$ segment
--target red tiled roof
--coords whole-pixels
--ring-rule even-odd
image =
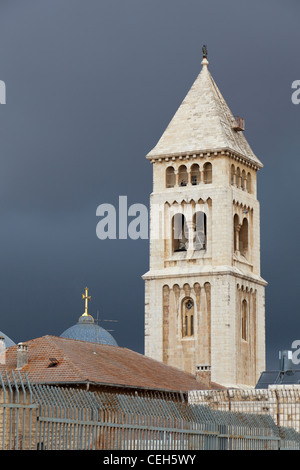
[[[128,349],[115,346],[93,343],[48,335],[25,342],[28,347],[28,364],[20,370],[27,373],[29,379],[32,383],[67,384],[91,383],[104,385],[140,388],[144,388],[153,390],[184,391],[208,388],[196,380],[195,376],[164,364]],[[15,370],[17,366],[17,346],[11,346],[6,351],[5,365],[0,366],[0,370]],[[50,357],[56,359],[58,364],[51,367]],[[215,383],[210,388],[223,388]]]

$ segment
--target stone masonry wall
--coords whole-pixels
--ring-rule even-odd
[[[257,414],[270,414],[277,426],[291,427],[300,433],[300,385],[283,385],[279,386],[273,385],[266,389],[238,389],[193,391],[189,392],[189,404],[201,404],[210,406],[212,409]]]

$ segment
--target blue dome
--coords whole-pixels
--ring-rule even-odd
[[[115,340],[112,335],[103,328],[96,324],[95,323],[93,317],[90,315],[84,315],[79,318],[78,323],[65,330],[60,336],[61,337],[90,342],[109,345],[118,346]]]
[[[15,344],[9,337],[2,332],[0,330],[0,337],[3,337],[5,342],[5,347],[7,348],[11,346],[14,346]]]

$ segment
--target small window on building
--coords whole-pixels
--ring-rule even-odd
[[[247,341],[248,332],[247,330],[248,322],[247,305],[247,301],[243,299],[242,306],[241,327],[241,336],[243,340]]]
[[[209,162],[208,162],[204,164],[203,169],[203,179],[205,184],[209,184],[212,183],[212,164]]]
[[[178,176],[179,186],[186,186],[188,182],[188,176],[187,169],[185,165],[181,165],[178,170]]]
[[[185,337],[190,337],[194,335],[194,303],[192,299],[191,298],[187,298],[182,301],[182,336]]]
[[[200,172],[199,165],[197,164],[193,164],[191,167],[191,184],[194,185],[198,185],[200,182]]]
[[[186,220],[183,214],[179,213],[180,214],[175,214],[173,218],[172,219],[172,234],[173,238],[172,242],[173,246],[173,252],[175,252],[186,251],[188,246],[188,230],[186,222]]]
[[[174,168],[171,166],[166,169],[166,186],[167,188],[171,188],[175,186],[176,182],[176,177]]]

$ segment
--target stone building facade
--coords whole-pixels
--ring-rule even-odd
[[[210,367],[212,381],[227,386],[243,385],[254,386],[265,367],[265,283],[260,274],[260,210],[257,198],[257,172],[263,165],[252,151],[243,133],[244,121],[233,116],[220,92],[209,71],[207,58],[203,57],[202,70],[159,141],[147,157],[153,165],[153,191],[150,197],[150,270],[142,277],[145,281],[145,355],[193,374],[202,367]]]
[[[217,410],[256,414],[270,414],[276,425],[294,428],[298,432],[300,432],[300,385],[294,385],[270,385],[268,389],[240,389],[214,390],[192,391],[188,394],[190,404],[207,405],[211,408]]]

